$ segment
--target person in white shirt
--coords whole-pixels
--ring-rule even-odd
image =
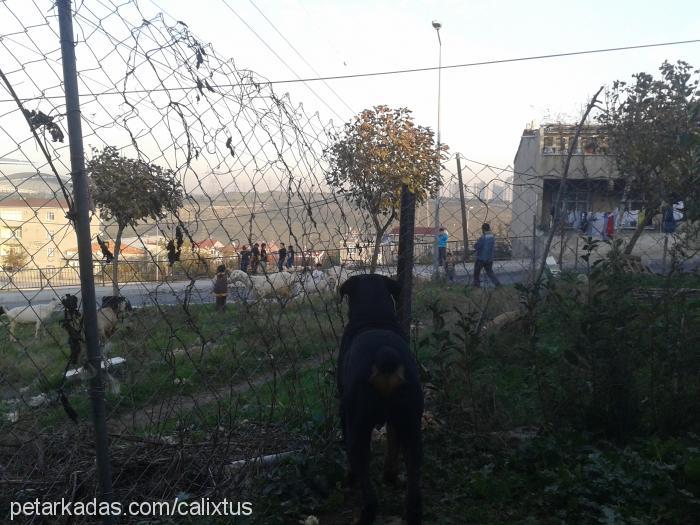
[[[322,269],[322,267],[321,263],[316,263],[315,268],[312,273],[312,278],[315,284],[318,285],[320,281],[324,278],[325,275]]]

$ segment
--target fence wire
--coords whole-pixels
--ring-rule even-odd
[[[374,250],[372,218],[327,187],[325,153],[336,131],[333,124],[274,91],[266,79],[226,58],[196,36],[186,24],[147,14],[135,0],[79,2],[74,17],[82,118],[88,162],[109,147],[122,157],[161,167],[184,191],[181,205],[157,218],[139,220],[122,231],[95,206],[92,215],[93,251],[98,298],[120,295],[129,299],[134,311],[118,309],[118,319],[102,340],[107,382],[106,393],[115,497],[120,501],[219,496],[242,490],[242,480],[261,465],[247,460],[308,448],[311,421],[329,436],[335,436],[334,357],[345,316],[334,292],[351,271],[365,271]],[[68,339],[79,312],[65,298],[80,293],[77,248],[70,212],[73,208],[58,25],[54,9],[44,1],[1,2],[0,199],[0,304],[6,313],[0,321],[0,502],[89,498],[97,491],[84,356]],[[493,271],[503,286],[527,281],[545,258],[551,270],[585,272],[583,238],[630,238],[641,220],[646,226],[635,247],[640,268],[661,272],[675,264],[692,271],[698,260],[694,252],[673,252],[683,238],[681,209],[676,210],[679,230],[664,232],[663,217],[640,217],[634,199],[624,194],[606,150],[578,147],[561,208],[552,208],[564,169],[561,128],[525,131],[514,167],[493,167],[459,154],[444,163],[441,194],[416,209],[413,325],[416,336],[430,320],[430,306],[444,285],[467,288],[474,283],[474,245],[487,222],[497,238]],[[398,221],[386,231],[379,250],[379,272],[395,275],[398,252]],[[485,293],[467,295],[465,300],[492,316],[498,302],[518,305],[512,287],[491,303],[491,282],[481,275]],[[448,237],[445,262],[441,261],[436,285],[433,264],[436,205]],[[217,311],[212,281],[223,264],[228,287],[226,310]],[[265,242],[269,261],[250,278],[256,260],[247,249]],[[555,231],[550,253],[543,254],[546,236]],[[119,262],[110,260],[119,241]]]

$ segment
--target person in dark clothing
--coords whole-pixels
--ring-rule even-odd
[[[213,282],[213,292],[216,302],[216,312],[224,312],[226,308],[226,303],[228,292],[228,277],[226,269],[224,265],[219,265],[217,268],[217,273]]]
[[[259,244],[255,243],[252,248],[251,253],[251,262],[250,260],[251,268],[251,274],[257,274],[258,266],[260,262],[260,251]]]
[[[278,258],[277,262],[278,270],[279,272],[283,271],[283,268],[286,261],[287,254],[287,250],[284,243],[280,243],[280,247],[278,251]]]
[[[264,272],[262,273],[266,273],[268,260],[268,256],[267,247],[266,243],[262,243],[260,246],[260,266]]]
[[[495,248],[495,238],[491,232],[489,223],[482,224],[482,235],[475,244],[475,253],[476,257],[474,267],[473,287],[480,287],[480,273],[483,268],[487,275],[496,287],[500,287],[500,283],[493,271],[493,263]]]
[[[290,245],[287,252],[287,256],[286,265],[288,269],[291,269],[294,265],[295,254],[294,245]]]
[[[251,252],[245,244],[239,254],[240,258],[240,267],[241,271],[247,273],[250,262],[251,256]]]
[[[448,251],[445,264],[446,276],[450,282],[455,282],[455,257],[452,251]]]

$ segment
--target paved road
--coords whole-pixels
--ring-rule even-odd
[[[128,298],[134,307],[139,307],[156,304],[169,305],[182,303],[185,299],[190,283],[182,281],[169,283],[140,283],[126,284],[121,287],[121,295]],[[16,306],[27,305],[28,301],[35,303],[47,302],[58,295],[63,296],[68,293],[80,296],[80,288],[76,286],[46,288],[42,290],[34,289],[24,291],[0,292],[0,304],[6,308],[11,308]],[[190,291],[190,302],[196,304],[208,303],[212,302],[211,287],[211,280],[207,279],[196,280]],[[96,294],[99,304],[103,296],[112,295],[112,286],[96,286]]]
[[[173,305],[183,303],[189,291],[191,304],[204,304],[213,302],[211,291],[212,284],[211,280],[206,278],[195,281],[190,289],[190,281],[182,281],[163,283],[135,283],[125,284],[120,288],[122,296],[127,297],[135,308],[157,304],[164,305]],[[6,308],[28,305],[29,300],[33,303],[42,303],[47,302],[58,295],[62,297],[67,293],[74,294],[80,297],[80,288],[76,286],[69,286],[39,289],[32,289],[21,291],[0,291],[0,304]],[[511,284],[521,281],[526,274],[522,266],[512,265],[494,268],[503,284]],[[456,272],[456,282],[465,284],[471,280],[471,265],[457,265]],[[99,305],[103,296],[112,295],[112,290],[111,286],[96,286],[96,294]],[[428,279],[433,269],[426,265],[416,265],[415,270],[416,275]],[[232,300],[241,299],[233,290],[232,295]],[[392,269],[385,269],[384,273],[391,273]]]
[[[129,299],[135,308],[157,304],[166,305],[180,304],[185,300],[189,289],[190,303],[201,304],[214,302],[211,292],[212,281],[206,278],[195,281],[190,290],[191,281],[182,281],[163,283],[133,283],[121,285],[121,294]],[[68,286],[20,291],[0,290],[0,305],[9,308],[22,305],[27,305],[28,301],[35,303],[47,302],[57,295],[63,296],[67,293],[80,295],[80,288],[76,286]],[[494,262],[494,270],[502,284],[507,285],[521,282],[526,279],[530,270],[531,261],[527,259]],[[473,267],[472,263],[463,264],[456,264],[456,283],[465,284],[470,282]],[[432,265],[415,265],[414,272],[417,278],[429,279],[432,273]],[[113,295],[111,286],[96,286],[98,305],[102,296]],[[700,257],[686,262],[683,271],[697,271],[700,267]],[[662,260],[650,260],[646,263],[654,272],[661,272],[663,267]],[[383,273],[390,274],[397,272],[395,266],[379,270]],[[486,276],[482,273],[482,284],[487,282]]]

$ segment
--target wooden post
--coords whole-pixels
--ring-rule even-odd
[[[464,189],[461,166],[459,153],[456,157],[459,189],[463,236],[463,255],[462,260],[465,264],[467,262],[468,240],[468,222],[466,206],[464,193]]]
[[[412,294],[414,247],[415,209],[415,195],[409,191],[408,186],[402,184],[398,255],[397,268],[398,279],[401,289],[401,293],[398,308],[398,314],[399,322],[406,335],[410,338],[410,329],[412,314]]]

